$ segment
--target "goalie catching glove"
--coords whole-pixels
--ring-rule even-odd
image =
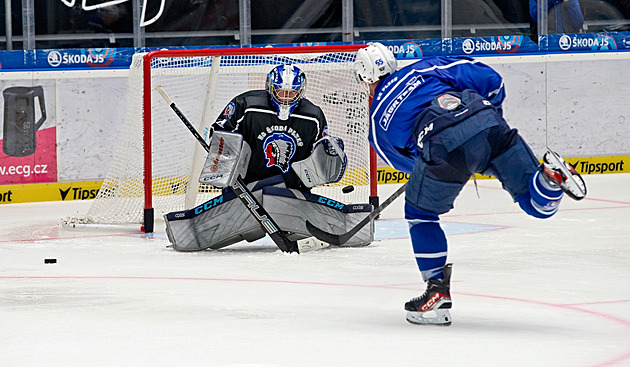
[[[347,158],[344,152],[344,146],[343,141],[339,138],[330,136],[326,136],[315,143],[310,156],[304,160],[292,163],[292,168],[306,187],[310,188],[329,183],[334,183],[340,181],[344,174],[347,166]]]
[[[248,144],[243,140],[243,136],[239,134],[223,131],[215,131],[213,135],[202,171],[199,178],[200,183],[221,188],[232,186],[239,177],[245,177],[248,167],[251,154],[251,150]]]

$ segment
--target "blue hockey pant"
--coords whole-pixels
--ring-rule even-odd
[[[416,260],[424,280],[443,277],[442,268],[446,263],[447,255],[447,243],[445,235],[439,223],[439,216],[453,208],[453,203],[463,187],[475,172],[495,176],[506,190],[527,214],[539,218],[547,218],[555,214],[563,194],[559,188],[548,185],[544,180],[538,168],[539,163],[532,151],[515,129],[511,129],[497,111],[492,111],[493,118],[488,119],[488,113],[473,116],[469,119],[431,137],[424,145],[421,156],[417,159],[406,190],[405,216],[409,223],[412,242]],[[454,140],[464,141],[455,147],[450,143]]]

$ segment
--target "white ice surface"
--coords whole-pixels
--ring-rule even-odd
[[[66,231],[60,227],[60,218],[87,211],[89,202],[59,202],[0,205],[0,366],[431,366],[630,366],[630,175],[586,176],[590,196],[578,203],[565,197],[559,213],[550,220],[536,220],[522,213],[496,181],[479,181],[479,200],[471,182],[463,191],[454,210],[441,218],[449,238],[449,261],[454,263],[452,284],[453,324],[449,327],[419,326],[406,323],[403,303],[424,291],[409,240],[400,198],[378,221],[378,241],[365,248],[336,248],[298,255],[281,253],[268,240],[199,253],[178,253],[168,248],[162,226],[153,237],[145,237],[137,230]],[[397,186],[381,186],[382,199]],[[57,258],[57,264],[44,264],[44,258]]]

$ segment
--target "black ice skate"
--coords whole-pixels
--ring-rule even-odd
[[[427,289],[422,296],[414,298],[405,304],[405,309],[407,312],[406,320],[410,323],[424,325],[436,325],[447,326],[451,324],[451,318],[449,310],[452,305],[450,294],[450,280],[452,269],[452,264],[447,264],[443,269],[444,279],[430,279],[427,283]]]
[[[543,155],[543,162],[541,166],[541,171],[546,181],[550,183],[558,186],[569,196],[575,200],[580,200],[584,198],[587,192],[586,185],[580,174],[576,172],[574,168],[564,161],[564,159],[554,152],[549,150]]]

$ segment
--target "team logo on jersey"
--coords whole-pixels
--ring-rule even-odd
[[[235,110],[235,104],[232,102],[230,102],[226,107],[223,113],[224,116],[226,116],[226,118],[229,118],[234,114]]]
[[[276,166],[281,169],[283,173],[287,173],[290,166],[290,162],[296,151],[296,144],[294,139],[286,133],[282,132],[276,132],[268,136],[267,136],[263,143],[264,154],[267,160],[266,167]]]

